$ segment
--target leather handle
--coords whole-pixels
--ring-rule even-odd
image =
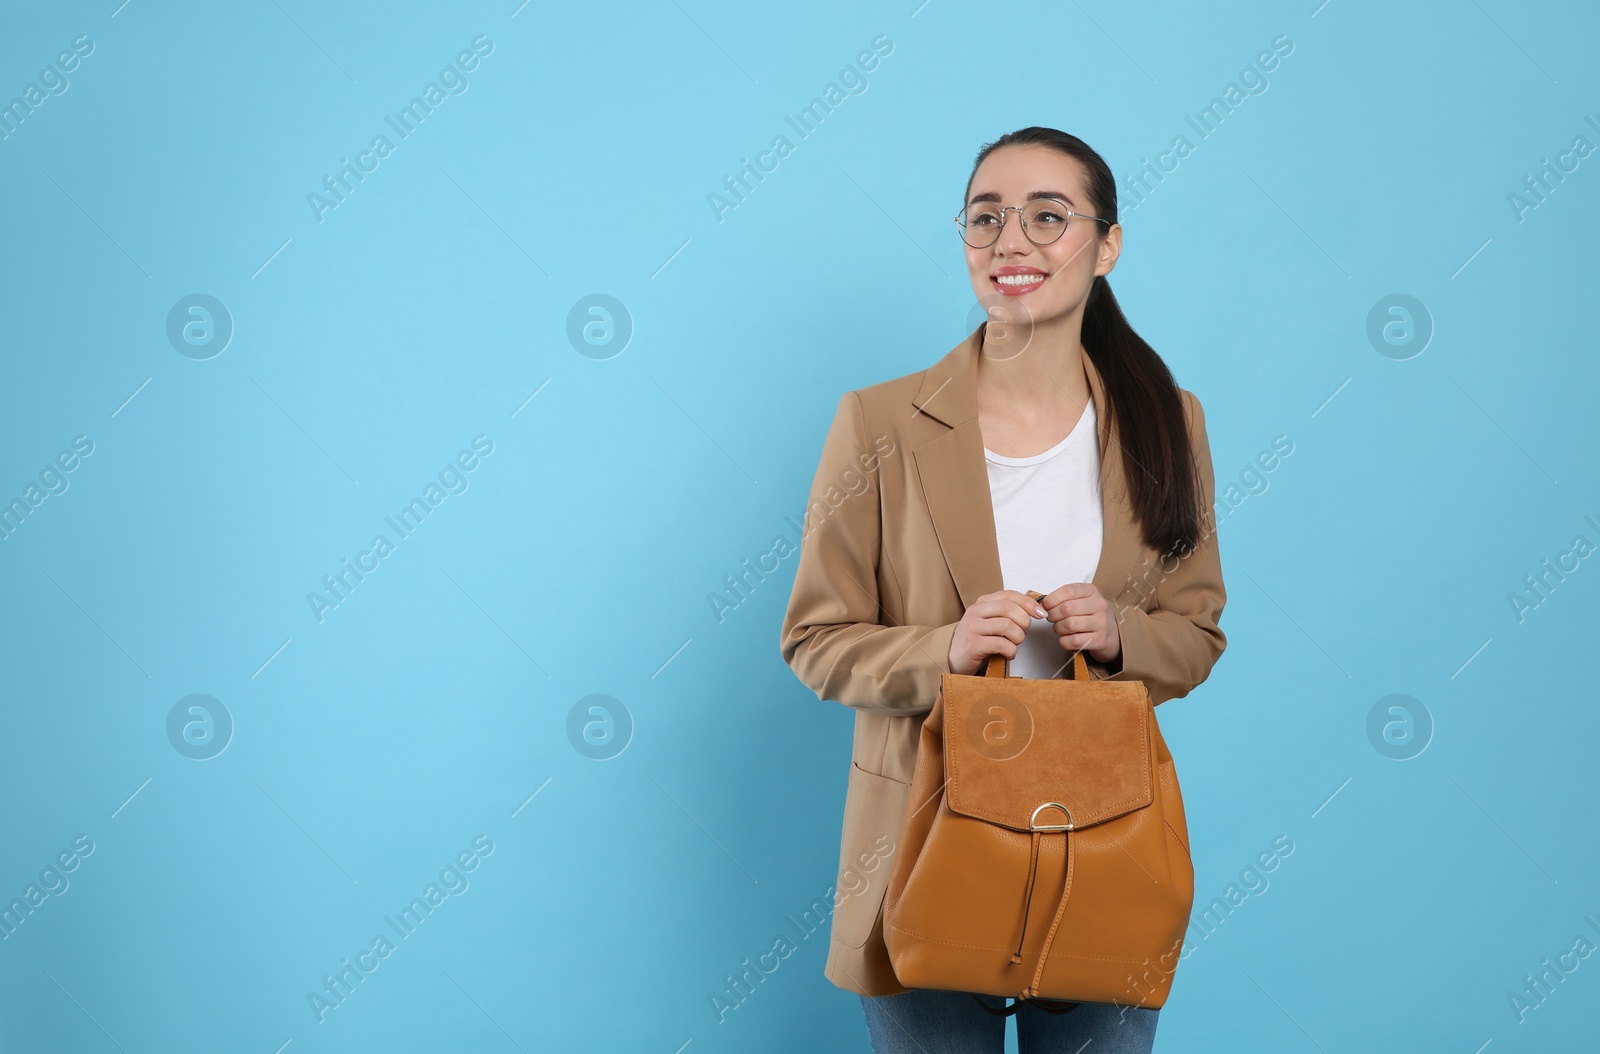
[[[987,677],[1005,678],[1009,676],[1009,661],[1001,654],[991,654],[984,662],[981,675]],[[1073,680],[1088,681],[1090,677],[1084,653],[1081,649],[1073,655]],[[1026,594],[1035,601],[1041,601],[1045,595],[1033,590],[1027,590]]]

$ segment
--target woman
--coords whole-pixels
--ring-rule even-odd
[[[1031,127],[1002,137],[979,152],[958,216],[972,288],[993,317],[930,368],[843,394],[823,447],[781,637],[781,655],[808,688],[857,711],[826,977],[860,996],[875,1052],[1002,1052],[1005,999],[959,992],[906,989],[895,977],[881,933],[884,890],[905,811],[920,729],[946,673],[975,674],[990,654],[1008,658],[1012,676],[1062,677],[1081,649],[1094,678],[1144,681],[1155,704],[1185,695],[1206,678],[1227,643],[1217,624],[1226,599],[1212,514],[1213,474],[1201,405],[1126,322],[1106,280],[1121,251],[1115,183],[1103,159],[1078,138],[1054,129]],[[1059,1014],[1028,1000],[1016,1012],[1022,1054],[1078,1050],[1092,1038],[1097,1052],[1149,1051],[1159,1010],[1084,1003]],[[1024,594],[1029,588],[1048,593],[1037,606]]]

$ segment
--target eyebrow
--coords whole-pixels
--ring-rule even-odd
[[[1040,198],[1056,198],[1066,202],[1070,206],[1076,207],[1072,199],[1064,193],[1052,190],[1035,190],[1027,195],[1026,200],[1032,200]],[[1000,203],[1000,194],[993,192],[987,192],[973,197],[967,204],[983,202]]]

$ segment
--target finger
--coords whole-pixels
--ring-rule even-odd
[[[1038,613],[1040,607],[1032,599],[1020,592],[1012,590],[1004,590],[983,596],[973,605],[981,615],[992,617],[997,616],[1009,618],[1024,628],[1030,625],[1033,619],[1047,617]]]
[[[1088,613],[1085,607],[1087,600],[1067,600],[1046,608],[1047,612],[1046,616],[1054,625],[1067,618],[1082,615]]]
[[[978,639],[976,648],[980,655],[979,670],[981,674],[984,661],[991,655],[999,655],[1008,659],[1014,659],[1019,651],[1019,644],[1003,637],[984,636]]]
[[[1087,650],[1093,643],[1093,633],[1071,633],[1059,636],[1058,640],[1063,650],[1069,653]]]
[[[1045,616],[1039,614],[1042,605],[1023,592],[1012,590],[1004,590],[1001,595],[1014,601],[1022,612],[1029,619]]]
[[[978,598],[978,602],[997,600],[1010,600],[1025,604],[1033,602],[1026,594],[1017,590],[1004,589],[982,595]]]
[[[1065,600],[1047,609],[1049,618],[1054,622],[1069,616],[1084,615],[1097,615],[1106,611],[1108,606],[1097,588],[1091,586],[1089,592],[1081,596]]]
[[[1099,589],[1091,583],[1066,583],[1045,596],[1043,603],[1047,609],[1064,603],[1076,601],[1097,594]]]
[[[1072,634],[1094,634],[1104,627],[1102,622],[1092,614],[1076,614],[1052,621],[1057,633],[1062,636]]]
[[[1019,645],[1026,635],[1026,628],[1009,617],[1001,616],[983,619],[978,628],[983,636],[1000,637]]]

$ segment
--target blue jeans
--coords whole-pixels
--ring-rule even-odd
[[[1002,997],[940,990],[914,989],[897,995],[860,997],[874,1054],[1004,1054],[1006,1017],[989,1012],[978,1000],[999,1011],[1008,1001]],[[1159,1010],[1098,1003],[1082,1003],[1066,1013],[1053,1013],[1026,1000],[1016,1014],[1019,1054],[1077,1054],[1093,1039],[1092,1054],[1148,1054],[1153,1045]]]

